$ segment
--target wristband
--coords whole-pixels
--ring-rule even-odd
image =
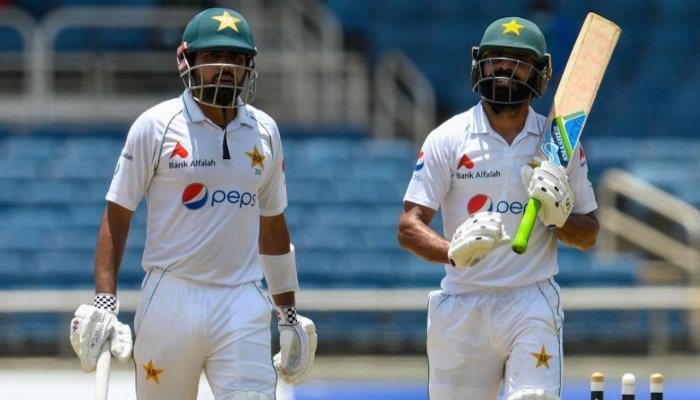
[[[99,309],[103,309],[115,315],[118,315],[119,309],[119,303],[117,298],[115,294],[109,293],[96,293],[94,299],[94,306]]]
[[[298,324],[297,314],[296,309],[294,305],[286,305],[282,306],[278,306],[276,309],[277,316],[279,325],[294,325]]]
[[[290,243],[290,252],[282,255],[260,255],[260,262],[262,271],[267,283],[269,292],[273,295],[288,292],[295,292],[299,290],[295,258],[294,246]]]

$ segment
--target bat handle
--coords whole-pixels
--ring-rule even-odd
[[[108,391],[110,375],[111,361],[110,343],[108,339],[102,346],[99,354],[96,369],[96,377],[94,397],[95,400],[108,400]]]
[[[530,198],[526,207],[518,230],[512,243],[512,250],[521,255],[526,252],[531,233],[535,223],[541,205],[540,201],[534,198]]]

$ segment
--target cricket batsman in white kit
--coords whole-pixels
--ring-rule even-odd
[[[558,241],[585,250],[594,244],[599,228],[594,212],[597,207],[582,150],[575,157],[576,168],[569,178],[561,167],[544,161],[533,170],[531,165],[546,118],[530,108],[530,100],[544,95],[551,72],[551,61],[541,30],[529,20],[518,17],[507,17],[495,21],[486,29],[479,46],[473,49],[472,74],[473,89],[482,99],[476,106],[451,118],[430,133],[424,142],[404,199],[404,206],[399,220],[398,239],[402,247],[429,261],[444,264],[445,272],[440,289],[429,293],[427,347],[429,363],[429,392],[431,400],[497,399],[501,386],[509,400],[552,400],[560,397],[562,373],[562,311],[559,288],[553,277],[558,273],[557,256]],[[540,219],[530,236],[530,249],[523,255],[515,254],[507,244],[517,230],[529,197],[541,200]],[[442,212],[444,236],[428,227],[439,207]]]
[[[317,340],[313,322],[295,313],[295,292],[299,291],[294,252],[283,212],[287,205],[282,146],[277,126],[272,118],[249,104],[255,94],[256,72],[253,58],[257,53],[249,25],[238,12],[225,8],[210,8],[196,15],[186,26],[177,54],[177,65],[186,88],[181,96],[159,104],[141,114],[131,126],[106,198],[107,203],[97,242],[95,269],[96,293],[93,305],[81,305],[75,313],[70,332],[71,343],[85,371],[94,371],[99,350],[105,342],[121,362],[130,358],[132,347],[131,330],[118,320],[117,278],[132,215],[143,196],[147,198],[147,234],[142,264],[146,273],[134,322],[135,338],[133,345],[138,400],[196,399],[200,376],[203,371],[217,400],[274,400],[276,376],[294,385],[303,382],[313,364]],[[277,310],[281,352],[272,359],[270,323],[273,306],[259,285],[264,275]]]

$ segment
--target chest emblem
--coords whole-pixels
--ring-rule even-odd
[[[171,159],[176,156],[178,156],[184,159],[188,157],[189,153],[185,147],[181,145],[182,144],[178,141],[170,156],[170,160]]]
[[[473,161],[465,154],[463,154],[461,158],[457,167],[457,169],[464,167],[468,169],[472,169],[475,165]]]
[[[255,145],[252,152],[244,152],[251,160],[250,168],[254,168],[258,166],[261,168],[256,168],[256,174],[261,175],[261,169],[264,169],[264,161],[266,158],[265,154],[260,153]]]

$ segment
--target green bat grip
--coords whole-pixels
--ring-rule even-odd
[[[516,253],[521,254],[525,253],[527,249],[530,236],[533,228],[536,221],[537,215],[541,206],[541,203],[538,199],[530,198],[524,212],[524,214],[519,227],[512,244],[512,248]]]

